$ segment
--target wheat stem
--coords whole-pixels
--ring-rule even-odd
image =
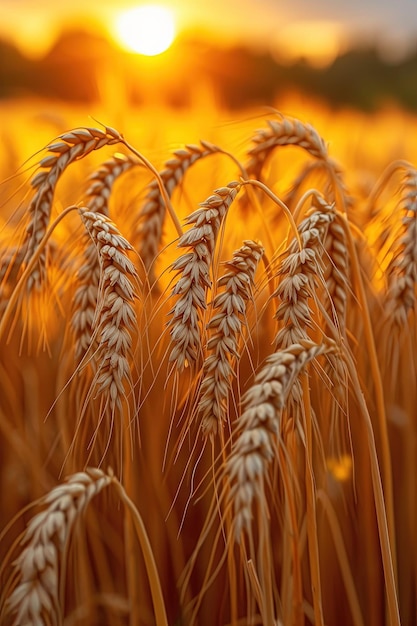
[[[362,393],[356,368],[350,355],[345,354],[346,362],[352,380],[353,386],[356,392],[356,396],[364,421],[371,468],[371,473],[380,543],[386,588],[390,626],[401,626],[397,596],[392,540],[390,535],[389,528],[388,505],[385,500],[387,496],[383,488],[379,466],[374,434],[371,418]]]
[[[156,626],[168,626],[168,622],[165,609],[165,604],[160,581],[152,549],[143,520],[137,508],[128,496],[120,482],[113,476],[113,483],[116,487],[120,498],[129,510],[132,516],[144,559],[152,596],[153,603],[155,614],[155,618]]]
[[[305,461],[306,505],[307,528],[310,570],[315,622],[315,626],[324,626],[320,573],[319,552],[317,534],[316,491],[314,481],[313,458],[312,414],[311,416],[310,393],[307,375],[304,372],[302,376],[303,400],[303,404],[305,416],[306,452]]]
[[[251,185],[259,188],[263,190],[284,212],[289,222],[295,236],[298,242],[300,249],[302,249],[302,245],[299,233],[293,216],[291,212],[284,202],[277,197],[265,184],[257,180],[245,180],[241,179],[241,184],[246,185]]]
[[[395,540],[395,525],[392,468],[391,455],[388,434],[383,385],[376,349],[370,314],[365,292],[358,256],[348,222],[345,217],[339,216],[345,231],[353,274],[358,290],[358,299],[364,325],[365,337],[375,389],[375,398],[377,410],[378,423],[382,449],[382,468],[390,544],[393,563],[394,578],[397,579],[397,562]]]
[[[352,615],[354,626],[365,626],[365,624],[356,590],[352,572],[349,566],[349,559],[346,550],[342,533],[338,521],[336,513],[332,505],[329,497],[323,489],[317,491],[317,500],[320,502],[326,513],[337,554]]]
[[[183,236],[183,231],[180,222],[172,205],[168,194],[165,187],[162,179],[158,171],[148,159],[147,159],[129,143],[123,138],[123,142],[130,151],[137,156],[154,175],[158,183],[160,190],[165,202],[168,211],[170,215],[179,237]]]

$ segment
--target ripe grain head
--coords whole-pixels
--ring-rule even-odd
[[[135,288],[130,278],[137,279],[137,274],[133,264],[126,254],[133,247],[119,232],[114,223],[104,216],[84,210],[80,210],[81,217],[96,246],[100,259],[100,276],[99,295],[92,325],[98,346],[92,357],[95,363],[96,372],[91,393],[103,395],[112,414],[116,407],[121,410],[125,393],[125,383],[131,388],[131,372],[128,359],[132,344],[132,334],[136,325],[136,313],[134,308]]]
[[[200,414],[203,436],[212,438],[225,424],[229,416],[228,402],[233,376],[236,375],[234,363],[240,359],[239,348],[242,332],[246,322],[246,309],[247,301],[253,297],[253,289],[256,270],[264,252],[262,246],[258,243],[248,240],[233,254],[233,258],[225,263],[226,273],[218,279],[217,286],[219,290],[223,287],[223,292],[218,292],[213,302],[212,315],[207,326],[209,337],[207,348],[211,353],[204,361],[198,408]]]
[[[170,356],[170,360],[175,362],[177,368],[180,372],[187,366],[191,366],[196,363],[202,349],[201,312],[207,308],[206,296],[207,290],[211,288],[211,282],[210,271],[217,238],[223,220],[240,187],[238,183],[232,182],[226,187],[218,189],[194,212],[188,216],[186,223],[194,225],[179,239],[178,247],[188,249],[172,264],[171,268],[178,276],[171,294],[176,297],[176,303],[170,313],[171,340],[173,345]]]
[[[302,341],[270,355],[255,379],[253,386],[248,389],[241,402],[245,408],[238,421],[239,435],[233,447],[232,454],[227,463],[227,473],[232,484],[231,497],[234,508],[235,537],[239,539],[242,529],[249,528],[251,523],[253,502],[266,496],[263,491],[267,468],[275,456],[274,450],[281,431],[281,417],[292,387],[300,373],[310,361],[332,348],[325,344],[317,345],[309,341]]]
[[[280,146],[285,146],[292,145],[301,147],[305,150],[312,156],[325,161],[328,157],[327,149],[324,141],[313,127],[300,121],[300,120],[288,117],[283,117],[279,120],[268,120],[268,128],[259,130],[256,133],[251,139],[255,145],[248,151],[249,159],[246,168],[248,175],[259,180],[262,174],[262,170],[268,157],[274,149]]]
[[[35,192],[28,208],[29,218],[29,223],[26,230],[26,239],[27,249],[25,258],[28,262],[45,234],[49,223],[56,184],[68,165],[87,156],[91,151],[99,149],[105,145],[112,145],[121,141],[121,137],[118,132],[113,129],[105,127],[104,131],[94,128],[82,128],[60,135],[55,142],[47,146],[48,155],[41,160],[39,164],[40,170],[30,182]],[[44,272],[45,255],[41,255],[39,266],[28,282],[29,289],[40,281]]]
[[[148,272],[150,285],[154,284],[155,277],[153,265],[160,249],[166,210],[165,202],[157,181],[153,180],[149,185],[145,203],[140,211],[137,223],[137,232],[133,234],[133,240],[138,242],[139,253]],[[201,141],[201,145],[188,144],[182,149],[174,151],[173,157],[166,161],[165,166],[160,175],[169,197],[171,197],[175,189],[181,182],[188,169],[196,162],[208,156],[221,152],[220,148],[208,142]]]
[[[66,547],[75,523],[83,513],[90,502],[99,492],[111,483],[112,477],[97,469],[91,469],[71,476],[67,482],[56,487],[40,500],[40,504],[45,506],[44,510],[33,517],[21,539],[22,548],[15,562],[13,579],[16,585],[7,601],[7,611],[12,620],[13,626],[37,626],[41,624],[61,624],[63,619],[59,596],[59,571],[60,559]]]

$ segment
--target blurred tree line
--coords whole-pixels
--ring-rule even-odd
[[[243,46],[228,49],[188,37],[178,39],[167,53],[153,59],[123,52],[102,36],[75,29],[63,32],[55,44],[42,59],[28,59],[10,44],[0,40],[0,98],[37,96],[64,100],[68,102],[90,103],[103,100],[106,95],[106,86],[123,91],[123,96],[131,104],[145,103],[151,93],[173,106],[188,106],[199,89],[211,89],[219,103],[231,109],[241,108],[256,104],[272,104],[280,94],[296,91],[318,97],[335,107],[347,105],[371,112],[387,102],[396,103],[409,111],[417,111],[417,50],[405,60],[394,64],[388,64],[382,60],[374,47],[352,50],[340,56],[330,65],[324,68],[313,68],[305,61],[301,60],[289,65],[279,63],[266,53],[256,53]]]

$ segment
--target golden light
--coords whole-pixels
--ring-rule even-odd
[[[337,481],[343,482],[349,479],[351,475],[352,469],[352,457],[347,454],[343,454],[340,458],[332,457],[327,458],[327,467],[330,472]]]
[[[291,61],[304,57],[309,61],[311,65],[318,67],[324,67],[331,63],[343,49],[344,43],[344,34],[342,26],[338,23],[329,21],[311,21],[307,22],[298,22],[288,25],[284,30],[280,31],[274,46],[276,54]]]
[[[127,49],[147,56],[154,56],[160,54],[168,49],[174,40],[175,34],[175,22],[173,14],[169,9],[160,5],[153,4],[142,6],[127,10],[121,13],[116,23],[116,33],[118,41]]]

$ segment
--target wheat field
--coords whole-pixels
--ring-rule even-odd
[[[76,126],[40,142],[27,162],[15,151],[15,165],[3,165],[0,265],[0,623],[5,625],[104,626],[223,625],[408,626],[417,621],[416,393],[417,171],[407,146],[404,157],[393,155],[397,137],[389,127],[379,145],[355,157],[345,150],[346,164],[333,154],[339,136],[323,137],[304,117],[270,110],[262,119],[247,118],[244,133],[228,142],[225,135],[180,145],[168,138],[153,151],[143,150],[136,133],[100,124]],[[346,139],[350,128],[339,128]]]

